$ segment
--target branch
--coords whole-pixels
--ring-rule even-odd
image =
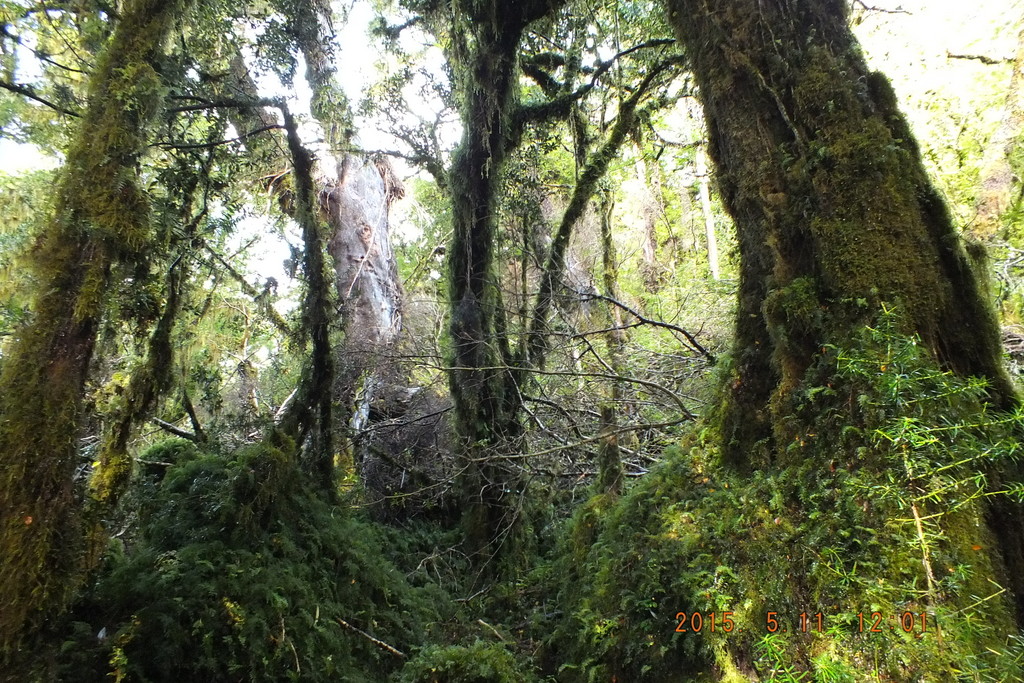
[[[241,287],[243,291],[259,305],[264,316],[288,339],[296,339],[296,334],[271,304],[268,297],[247,281],[244,276],[235,269],[223,256],[218,253],[204,241],[203,246],[207,251]]]
[[[621,51],[607,60],[600,63],[593,73],[589,82],[574,91],[546,102],[539,104],[520,107],[516,113],[514,119],[516,127],[520,128],[527,123],[543,120],[559,116],[565,116],[573,103],[583,98],[596,87],[597,82],[604,74],[608,72],[618,59],[640,50],[674,44],[675,39],[653,39]]]
[[[912,14],[912,12],[899,8],[892,10],[868,5],[862,0],[853,0],[853,6],[859,6],[865,11],[895,14]]]
[[[183,389],[182,394],[182,404],[185,409],[193,428],[197,443],[206,442],[207,438],[199,420],[194,407],[187,391]]]
[[[617,155],[628,134],[632,131],[637,119],[637,109],[642,98],[653,85],[658,75],[667,69],[671,61],[665,61],[653,67],[629,98],[621,104],[618,116],[604,145],[590,157],[576,185],[552,242],[541,277],[541,281],[535,302],[522,352],[522,364],[543,367],[546,348],[547,318],[552,305],[556,284],[563,276],[565,268],[565,253],[575,226],[582,217],[601,179],[605,174],[611,162]]]
[[[946,56],[949,59],[974,60],[979,61],[987,65],[995,65],[1003,63],[1009,63],[1013,61],[1013,59],[1004,57],[1000,58],[995,58],[984,55],[958,54],[953,53],[947,50]]]
[[[2,88],[38,102],[62,114],[78,118],[82,117],[80,113],[63,107],[44,98],[38,95],[31,86],[16,84],[0,80],[0,88]]]
[[[376,638],[356,627],[339,617],[336,617],[336,621],[343,627],[356,633],[367,639],[375,645],[401,658],[407,657],[404,653],[383,641]]]
[[[594,378],[618,381],[637,384],[661,392],[670,398],[679,408],[684,417],[678,420],[649,424],[648,427],[656,428],[675,425],[687,420],[695,420],[697,416],[686,407],[682,397],[670,389],[656,382],[613,373],[541,370],[532,368],[528,371],[538,375],[551,376],[561,376],[577,378]],[[448,371],[521,371],[525,368],[505,365],[474,367],[450,365],[445,366],[425,365],[425,367]],[[630,427],[622,429],[622,433],[633,431],[643,427]],[[601,437],[595,437],[586,441],[596,440]]]
[[[195,443],[199,443],[200,439],[197,435],[179,428],[172,424],[154,417],[150,420],[162,429],[174,435],[191,441]]]
[[[285,101],[280,98],[230,99],[214,100],[193,96],[171,96],[172,100],[181,100],[185,99],[198,102],[198,104],[190,105],[184,105],[167,109],[168,113],[181,113],[211,109],[225,108],[234,109],[248,109],[264,107],[273,107],[285,112],[287,108]]]
[[[279,124],[270,124],[232,138],[206,143],[184,144],[178,144],[167,142],[158,142],[151,145],[165,149],[185,150],[198,149],[209,149],[228,144],[242,141],[254,135],[271,130],[283,129],[284,127]]]
[[[702,355],[713,365],[717,362],[716,357],[695,340],[695,336],[682,328],[673,324],[662,321],[647,318],[629,306],[617,300],[605,295],[586,293],[587,300],[601,300],[614,305],[638,319],[641,323],[663,328],[682,334],[690,344],[692,348]]]

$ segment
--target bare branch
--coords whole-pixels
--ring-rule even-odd
[[[150,420],[162,429],[174,435],[191,441],[196,443],[200,442],[200,438],[195,434],[179,428],[172,424],[154,417]]]
[[[349,623],[340,617],[336,617],[336,621],[343,627],[356,633],[367,639],[375,645],[401,658],[407,657],[404,653],[383,641],[376,638]]]
[[[1013,58],[1005,57],[999,57],[995,58],[984,55],[960,54],[953,53],[947,50],[946,55],[948,59],[975,60],[987,65],[994,65],[1013,62]]]
[[[35,92],[35,89],[30,86],[12,83],[0,80],[0,87],[40,103],[62,114],[78,118],[82,115],[78,112],[74,111],[61,106],[42,97]]]
[[[712,354],[697,341],[694,335],[690,333],[686,330],[676,325],[658,320],[647,318],[634,309],[623,303],[610,297],[598,294],[589,293],[584,295],[587,300],[601,300],[613,304],[638,319],[641,323],[663,328],[676,332],[684,336],[691,347],[707,359],[713,366],[717,361],[716,357]]]
[[[889,9],[868,5],[862,0],[853,0],[852,6],[860,6],[864,11],[894,14],[911,14],[913,13],[900,7],[895,8],[897,9]]]

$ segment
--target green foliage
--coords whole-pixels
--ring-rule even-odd
[[[401,662],[399,657],[371,641],[372,637],[402,651],[421,642],[426,614],[417,594],[383,556],[374,530],[347,511],[324,502],[297,468],[294,444],[278,437],[270,442],[244,448],[230,456],[204,453],[180,440],[156,445],[138,458],[144,467],[134,485],[134,499],[138,501],[138,538],[126,547],[113,546],[87,595],[74,608],[70,630],[56,658],[56,678],[67,681],[132,680],[137,681],[226,680],[383,681]]]
[[[21,324],[28,320],[32,274],[26,267],[26,256],[32,241],[38,234],[49,212],[54,175],[52,171],[39,171],[20,175],[0,174],[0,254],[0,344]]]
[[[570,524],[553,573],[567,613],[548,643],[547,661],[561,663],[560,681],[608,680],[658,681],[715,668],[723,680],[737,680],[752,668],[771,681],[915,680],[935,675],[944,680],[1016,680],[1020,648],[999,576],[998,541],[988,535],[983,520],[988,498],[1022,494],[1019,482],[993,491],[986,476],[998,464],[1016,459],[1024,413],[995,413],[985,403],[985,383],[939,370],[918,339],[900,333],[902,321],[885,311],[876,326],[863,328],[860,337],[819,352],[803,383],[789,394],[788,419],[779,433],[790,437],[775,455],[776,466],[744,476],[720,464],[715,446],[700,443],[695,434],[606,513],[596,516],[585,506]],[[905,631],[900,618],[907,613],[918,619]],[[727,613],[735,626],[726,633],[723,620]],[[882,624],[876,633],[871,628],[877,612]],[[693,623],[692,614],[701,613],[702,628]],[[780,626],[771,629],[770,613]]]
[[[450,646],[432,645],[421,650],[414,659],[410,660],[401,671],[398,680],[402,683],[526,683],[534,679],[520,668],[511,653],[502,645],[477,641],[469,646],[454,645]]]

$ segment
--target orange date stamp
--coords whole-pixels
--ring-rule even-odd
[[[863,634],[891,632],[903,632],[919,638],[935,629],[926,612],[905,611],[891,614],[876,612],[857,612],[855,621],[849,622],[852,632]],[[733,611],[676,612],[674,633],[728,632],[744,632],[744,627],[737,625]],[[827,631],[826,616],[823,612],[803,612],[793,615],[769,611],[764,613],[763,631],[769,633],[823,633]]]

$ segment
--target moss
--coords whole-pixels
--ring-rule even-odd
[[[58,637],[51,678],[64,681],[137,680],[233,680],[386,681],[400,670],[404,657],[383,647],[380,642],[404,654],[423,644],[425,626],[433,616],[425,610],[428,599],[443,613],[443,594],[414,589],[382,553],[382,538],[349,509],[327,504],[298,466],[296,445],[280,435],[269,442],[250,446],[232,454],[205,453],[181,439],[157,445],[139,457],[155,469],[133,482],[134,494],[125,499],[139,501],[137,535],[127,549],[114,545],[89,588],[73,607],[65,630]]]
[[[790,670],[794,675],[845,676],[847,680],[913,681],[968,670],[985,680],[1007,680],[1022,673],[1011,664],[1017,650],[1006,638],[1016,632],[1012,608],[991,581],[1001,575],[998,550],[983,521],[986,494],[984,473],[992,464],[1012,457],[1020,415],[993,413],[983,405],[984,384],[942,372],[917,338],[905,335],[900,319],[890,314],[863,330],[852,342],[820,351],[787,398],[787,442],[779,438],[773,467],[741,476],[720,464],[716,447],[706,444],[668,453],[666,461],[594,522],[594,510],[584,506],[568,529],[560,596],[567,613],[548,644],[550,660],[565,663],[558,679],[570,681],[617,676],[620,680],[657,681],[685,675],[726,680]],[[905,635],[895,619],[906,613],[925,617],[932,629],[923,638]],[[883,632],[861,635],[858,615],[885,614]],[[799,614],[821,612],[824,629],[800,630]],[[720,626],[727,611],[735,629],[727,633],[706,628],[712,613]],[[691,615],[701,613],[705,627],[695,635]],[[769,611],[781,622],[778,633],[768,632]],[[590,504],[599,511],[609,504],[599,497]],[[943,625],[942,641],[934,633],[936,620]]]
[[[403,683],[525,683],[535,679],[520,668],[511,654],[502,645],[478,641],[469,646],[430,646],[421,651],[403,667],[397,679]]]
[[[9,512],[0,523],[0,581],[6,588],[0,606],[0,661],[13,654],[18,642],[39,623],[46,612],[59,611],[77,584],[80,573],[84,541],[71,483],[76,461],[76,439],[80,401],[113,263],[135,258],[148,233],[146,200],[137,185],[137,164],[145,150],[148,133],[163,93],[154,67],[173,22],[187,3],[139,0],[126,8],[110,41],[99,58],[90,83],[89,105],[69,151],[56,190],[55,211],[34,254],[34,268],[39,285],[32,307],[34,318],[14,336],[0,379],[0,508]]]

